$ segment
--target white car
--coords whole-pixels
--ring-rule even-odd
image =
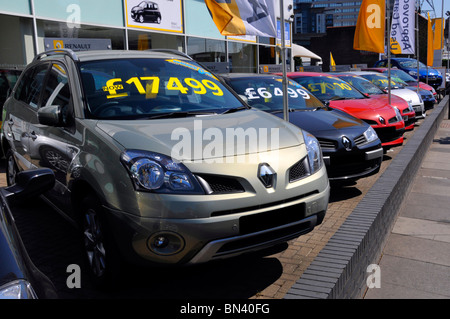
[[[416,114],[416,118],[425,118],[426,115],[424,102],[421,97],[418,93],[412,90],[404,88],[400,88],[393,83],[392,82],[391,89],[391,94],[402,98],[411,103],[412,106]],[[363,71],[352,71],[352,73],[358,75],[367,79],[382,89],[387,91],[388,79],[386,75],[377,72]]]

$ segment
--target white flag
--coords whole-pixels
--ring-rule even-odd
[[[394,54],[415,54],[415,6],[415,2],[411,0],[395,0],[393,9],[391,29],[390,42],[391,52]]]
[[[255,35],[267,37],[277,37],[277,33],[275,11],[275,1],[271,0],[248,0],[244,1],[240,0],[204,0],[207,6],[215,24],[222,35]]]

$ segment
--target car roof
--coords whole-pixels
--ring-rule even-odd
[[[293,76],[312,76],[329,76],[331,75],[326,73],[320,72],[288,72],[287,75],[288,77]],[[278,73],[277,73],[278,75],[280,74]]]
[[[39,54],[34,58],[35,60],[46,59],[58,56],[70,56],[74,60],[82,62],[86,61],[99,60],[119,59],[126,58],[157,58],[166,59],[173,58],[194,61],[184,53],[174,50],[157,49],[153,50],[96,50],[75,52],[70,50],[65,49],[63,50],[52,50],[43,52]]]
[[[219,73],[218,75],[224,78],[232,79],[237,78],[258,78],[256,77],[263,78],[271,78],[275,77],[279,78],[280,77],[278,74],[264,73],[261,74],[257,73]]]
[[[352,71],[350,72],[356,75],[368,75],[373,74],[382,75],[378,72],[372,71]]]

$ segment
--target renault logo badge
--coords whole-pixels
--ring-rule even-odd
[[[342,142],[346,150],[349,151],[351,150],[351,141],[345,136],[342,137]]]
[[[276,173],[270,165],[266,163],[263,163],[259,165],[258,172],[258,177],[266,188],[270,188],[274,186],[275,183]]]

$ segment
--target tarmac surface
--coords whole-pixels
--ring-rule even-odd
[[[287,243],[259,253],[183,269],[130,269],[113,291],[97,291],[91,286],[87,277],[82,273],[82,289],[68,289],[66,283],[68,275],[66,269],[69,264],[82,264],[81,252],[76,231],[70,224],[41,200],[25,203],[14,212],[17,225],[33,262],[53,281],[62,299],[135,298],[162,299],[167,298],[179,299],[184,298],[219,299],[223,298],[242,299],[283,299],[291,288],[315,259],[328,242],[403,148],[399,147],[386,152],[379,174],[359,180],[355,184],[332,188],[329,207],[323,223],[313,231]],[[434,299],[450,297],[450,208],[450,123],[446,113],[424,159],[404,202],[382,252],[377,275],[374,285],[381,288],[366,289],[363,299],[414,298]],[[0,187],[5,185],[4,162],[0,162]],[[405,144],[414,134],[416,129],[405,134]],[[420,127],[426,119],[417,121],[416,128]]]

